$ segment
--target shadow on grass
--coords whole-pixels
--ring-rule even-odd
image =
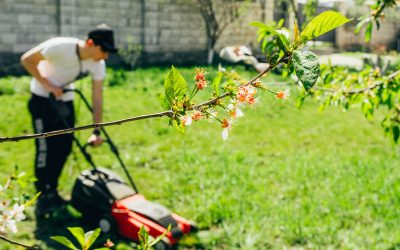
[[[51,236],[63,236],[69,239],[75,246],[79,246],[79,244],[75,239],[68,229],[68,227],[80,227],[86,232],[96,229],[97,226],[81,217],[80,213],[73,208],[69,205],[53,212],[52,214],[41,217],[36,217],[36,228],[34,232],[35,236],[37,240],[41,241],[40,248],[45,249],[68,249],[58,242],[51,239]],[[101,234],[95,242],[91,248],[103,247],[104,243],[110,238],[113,242],[119,241],[117,236],[108,234]],[[133,246],[126,241],[125,245],[129,246],[131,250]]]
[[[94,225],[93,221],[85,219],[75,209],[68,205],[67,207],[61,208],[55,211],[50,215],[42,217],[36,217],[36,228],[34,232],[35,238],[41,242],[41,245],[36,245],[42,249],[56,250],[68,249],[61,244],[51,239],[50,236],[63,236],[69,239],[75,246],[79,246],[79,244],[74,238],[68,229],[68,227],[81,227],[86,232],[96,229],[99,226]],[[137,244],[127,239],[115,234],[101,234],[90,249],[103,247],[108,238],[120,249],[136,249]],[[180,246],[176,246],[170,249],[205,249],[195,235],[189,235],[184,238],[182,243]]]
[[[63,246],[49,237],[53,236],[63,236],[69,239],[74,243],[77,243],[72,239],[73,237],[67,228],[70,227],[82,227],[86,231],[87,229],[82,224],[81,218],[75,214],[73,210],[67,206],[68,207],[61,208],[55,211],[51,214],[48,214],[44,216],[36,216],[36,228],[34,232],[35,238],[39,240],[43,243],[41,247],[47,247],[44,249],[67,249],[61,247]]]
[[[396,250],[400,249],[400,242],[398,243],[397,243],[388,248],[388,250]]]

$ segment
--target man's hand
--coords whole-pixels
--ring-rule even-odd
[[[59,87],[49,84],[48,87],[48,91],[52,93],[55,97],[56,99],[60,98],[63,94],[63,89],[60,87]]]
[[[100,146],[103,142],[103,138],[100,135],[92,134],[89,138],[87,142],[90,145],[94,147]]]

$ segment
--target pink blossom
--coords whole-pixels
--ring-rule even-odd
[[[0,202],[0,211],[2,211],[6,209],[10,204],[10,200],[3,200],[1,201]]]
[[[236,97],[237,100],[242,103],[246,102],[252,105],[253,104],[255,103],[254,95],[258,92],[257,91],[254,87],[246,85],[244,85],[239,87]]]
[[[196,86],[198,90],[202,90],[206,87],[208,83],[204,75],[208,73],[204,70],[206,69],[197,68],[196,70],[196,74],[195,78],[194,78],[196,82]]]
[[[286,91],[278,91],[276,94],[276,98],[279,99],[286,100],[288,96],[289,97],[290,96],[290,92],[289,89],[284,90]]]
[[[206,86],[207,88],[207,81],[203,79],[204,80],[200,80],[196,82],[196,85],[198,90],[203,90]]]
[[[202,115],[201,111],[198,111],[198,110],[194,112],[191,117],[194,121],[197,121],[203,118],[203,113]]]
[[[13,233],[17,233],[18,229],[17,231],[16,221],[14,220],[6,220],[4,224],[7,229]]]
[[[254,105],[256,101],[257,100],[253,97],[255,96],[247,96],[246,100],[248,104],[249,102],[250,105]]]
[[[12,210],[11,209],[12,213],[12,214],[15,219],[15,220],[20,221],[26,218],[25,213],[24,215],[25,206],[23,205],[14,204]]]
[[[238,106],[239,105],[229,104],[227,108],[230,116],[233,118],[243,117],[242,116],[244,115],[242,111]]]
[[[181,119],[181,123],[185,126],[190,126],[192,123],[192,117],[190,116],[182,116]]]
[[[10,206],[10,202],[7,200],[3,201],[1,201],[2,206],[0,210],[1,213],[0,218],[0,234],[2,233],[6,233],[6,231],[11,231],[12,233],[16,233],[17,229],[16,222],[20,221],[26,218],[25,214],[24,213],[25,205],[20,205],[16,203],[12,206],[12,209]]]
[[[207,74],[207,71],[206,73],[205,69],[200,68],[196,68],[196,73],[195,80],[196,82],[200,80],[205,80],[205,74]]]
[[[230,120],[224,119],[221,124],[222,129],[223,127],[222,134],[221,133],[223,141],[227,140],[228,136],[229,136],[229,132],[232,128],[232,121]]]
[[[106,244],[105,242],[104,247],[110,248],[114,246],[114,243],[109,239],[107,239]]]

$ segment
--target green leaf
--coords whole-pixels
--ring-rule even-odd
[[[100,234],[101,233],[101,229],[99,228],[96,229],[88,232],[84,234],[84,245],[85,249],[89,249],[89,247],[93,244]]]
[[[167,110],[171,109],[171,106],[164,94],[160,93],[155,94],[157,95],[157,97],[159,100],[162,107]]]
[[[186,132],[185,131],[185,129],[183,125],[175,119],[173,119],[172,122],[173,127],[174,127],[180,131],[182,133]]]
[[[399,139],[400,135],[400,127],[398,126],[394,126],[393,128],[392,126],[393,139],[395,143],[397,143]]]
[[[361,105],[362,111],[367,119],[370,120],[372,120],[373,116],[374,107],[373,106],[369,99],[367,99],[363,101]]]
[[[365,35],[365,42],[369,42],[371,38],[373,25],[372,22],[369,22],[366,28]]]
[[[51,236],[50,238],[55,241],[56,241],[61,244],[65,246],[70,249],[77,250],[79,249],[77,248],[76,248],[70,240],[63,236]]]
[[[31,206],[37,199],[41,194],[41,192],[37,192],[39,193],[35,194],[35,196],[30,200],[25,203],[26,208],[27,206]]]
[[[302,42],[305,42],[315,38],[332,30],[352,20],[353,19],[347,19],[346,17],[339,13],[334,11],[325,11],[310,21],[301,33]]]
[[[154,246],[159,242],[170,232],[171,228],[171,224],[169,224],[167,229],[163,234],[159,236],[155,239],[149,243],[149,247],[153,247]]]
[[[301,39],[298,26],[296,20],[294,23],[294,41],[296,45],[301,43]]]
[[[289,41],[290,35],[288,30],[286,29],[280,29],[276,30],[276,31],[279,37],[284,44],[285,46],[289,44],[290,43]]]
[[[260,29],[268,29],[273,30],[275,29],[271,26],[269,26],[261,22],[257,21],[254,21],[250,23],[251,26],[258,27]]]
[[[271,33],[271,35],[276,37],[276,42],[280,49],[286,52],[287,51],[287,47],[289,43],[289,42],[288,38],[284,35],[284,31],[282,30],[277,31],[274,27],[270,26],[260,22],[251,22],[250,25],[253,26],[258,27],[259,29],[258,33],[267,33],[267,32]]]
[[[363,26],[367,23],[370,22],[371,18],[369,17],[367,17],[363,19],[358,23],[354,32],[356,33],[354,34],[358,34]]]
[[[219,96],[219,87],[223,77],[223,73],[222,72],[218,72],[217,76],[213,79],[213,81],[212,85],[213,89],[217,96]]]
[[[17,182],[19,186],[23,189],[25,189],[28,183],[24,180],[18,179],[17,178]]]
[[[84,247],[85,243],[84,234],[84,230],[82,228],[78,227],[68,227],[68,229],[71,233],[76,239],[80,245],[82,249]]]
[[[301,108],[303,106],[306,96],[305,94],[302,94],[298,96],[296,100],[296,106],[297,108]]]
[[[280,49],[281,50],[285,52],[287,51],[287,47],[288,41],[286,37],[282,34],[277,33],[279,34],[276,37],[276,42],[277,44]]]
[[[187,91],[187,85],[185,80],[181,74],[179,72],[173,65],[171,69],[167,75],[167,76],[164,83],[165,95],[170,104],[172,104],[176,99],[181,101],[184,97]]]
[[[285,19],[283,18],[281,18],[278,23],[277,26],[278,27],[282,27],[284,23]]]
[[[147,230],[146,230],[144,226],[141,226],[141,227],[138,234],[140,243],[140,245],[147,245],[149,238],[149,234]]]
[[[377,31],[378,30],[380,29],[380,23],[378,19],[375,19],[375,23],[377,27]]]
[[[26,176],[26,173],[24,172],[22,172],[17,175],[17,179],[24,178],[22,177]]]
[[[294,50],[293,55],[292,61],[296,72],[297,77],[299,78],[305,89],[307,92],[315,84],[318,78],[320,70],[320,66],[319,61],[316,55],[309,51],[304,51]]]
[[[267,48],[268,44],[270,44],[268,40],[266,39],[264,39],[261,45],[262,54],[263,53],[265,53],[267,51],[268,47]]]

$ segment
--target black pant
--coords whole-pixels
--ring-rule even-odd
[[[58,180],[68,155],[70,154],[72,149],[73,135],[71,134],[64,134],[66,135],[61,135],[44,138],[39,138],[35,140],[36,151],[35,160],[35,173],[37,180],[35,184],[37,191],[44,192],[52,192],[57,190]],[[57,102],[48,98],[32,95],[32,96],[29,102],[29,108],[32,118],[32,122],[35,133],[41,133],[68,128],[73,127],[75,122],[75,115],[72,101],[64,102]],[[56,107],[61,107],[62,112],[58,111],[61,109]]]

